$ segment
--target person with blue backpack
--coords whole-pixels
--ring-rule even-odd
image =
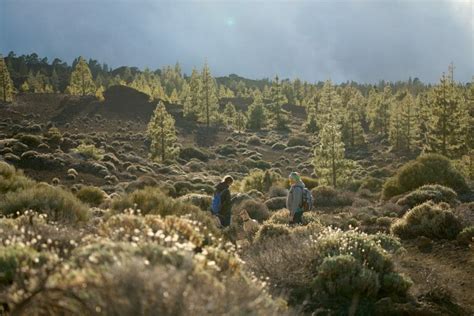
[[[214,196],[211,205],[211,210],[214,215],[218,217],[222,226],[225,227],[229,226],[231,221],[231,215],[232,203],[231,194],[229,189],[232,184],[234,180],[231,176],[228,175],[223,178],[223,181],[216,185],[215,190]]]
[[[312,210],[313,204],[313,198],[311,193],[305,186],[300,176],[297,172],[291,172],[289,176],[289,181],[291,186],[288,194],[286,204],[287,208],[290,212],[290,225],[297,224],[301,224],[302,220],[303,212]]]

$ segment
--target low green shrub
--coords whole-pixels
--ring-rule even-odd
[[[290,230],[288,226],[280,224],[264,223],[265,224],[261,225],[255,236],[255,242],[261,242],[265,240],[282,236],[286,236],[290,234]]]
[[[247,192],[253,189],[257,190],[263,193],[268,192],[270,188],[274,185],[278,184],[282,180],[281,176],[277,173],[270,170],[264,171],[258,170],[253,171],[242,180],[241,185],[241,191]]]
[[[384,183],[383,181],[377,178],[373,177],[368,177],[363,180],[361,186],[358,188],[361,190],[367,189],[371,191],[372,192],[378,192],[381,190]]]
[[[23,134],[18,136],[19,141],[26,145],[30,147],[35,147],[39,146],[42,142],[42,140],[40,136],[28,134]]]
[[[246,210],[251,218],[258,221],[258,222],[262,222],[266,220],[270,217],[271,214],[268,208],[265,204],[265,203],[250,199],[251,200],[246,200],[241,203],[237,206],[236,211],[238,213],[243,210]]]
[[[352,304],[356,315],[370,315],[374,313],[374,305],[379,299],[387,296],[404,297],[412,284],[411,280],[395,271],[390,254],[398,249],[399,242],[392,237],[382,234],[370,235],[354,230],[345,231],[328,228],[308,239],[308,235],[292,234],[287,235],[283,232],[288,228],[273,224],[268,228],[270,237],[273,233],[276,237],[264,238],[253,244],[244,252],[243,257],[247,264],[258,276],[268,278],[269,282],[289,295],[289,303],[293,305],[304,304],[304,312],[311,313],[318,309],[324,308],[330,314],[346,314]],[[353,306],[355,296],[358,304]]]
[[[5,194],[8,192],[12,192],[30,187],[34,185],[34,181],[31,180],[25,176],[22,171],[17,170],[12,166],[5,162],[0,162],[0,194]]]
[[[449,205],[444,203],[438,204],[429,201],[415,207],[409,211],[400,219],[399,219],[392,224],[391,229],[392,233],[403,239],[410,239],[422,236],[433,239],[454,239],[458,235],[462,228],[461,222],[459,220],[449,208]]]
[[[282,209],[275,212],[272,212],[271,216],[265,221],[265,223],[274,224],[289,224],[290,219],[290,215],[289,210],[286,209]],[[302,218],[302,223],[303,225],[307,225],[311,223],[319,223],[319,217],[317,213],[315,212],[304,212]]]
[[[23,267],[27,267],[33,265],[35,260],[39,255],[35,250],[27,246],[23,246],[12,245],[14,246],[0,247],[0,285],[4,286],[9,285],[13,282],[15,276],[19,269]]]
[[[104,202],[106,195],[104,191],[99,188],[92,186],[83,186],[76,194],[77,198],[83,202],[88,204],[92,206],[98,206]]]
[[[247,144],[255,146],[257,146],[261,145],[261,139],[257,136],[253,135],[247,139]]]
[[[89,159],[100,160],[102,159],[104,152],[101,148],[97,148],[92,144],[81,144],[74,149],[72,149],[72,151],[79,154],[85,158]]]
[[[454,205],[457,200],[457,195],[455,191],[450,188],[440,185],[424,185],[406,195],[398,200],[397,204],[411,208],[415,206],[423,203],[427,201],[431,200],[436,203],[445,202]]]
[[[333,188],[328,186],[323,185],[315,188],[311,191],[313,195],[315,207],[336,207],[347,206],[351,205],[353,201],[353,197],[347,192],[340,192]]]
[[[262,160],[245,159],[243,163],[246,167],[253,169],[253,168],[257,169],[266,170],[271,169],[272,166],[271,165],[269,162]]]
[[[474,225],[473,225],[466,227],[458,234],[457,239],[458,242],[463,245],[469,245],[469,244],[474,242]]]
[[[190,204],[194,205],[200,208],[201,210],[206,211],[210,210],[210,206],[212,201],[212,197],[208,195],[192,193],[191,193],[180,197],[179,200],[184,202]]]
[[[189,161],[194,158],[205,162],[209,160],[209,154],[202,150],[198,148],[194,147],[184,147],[186,148],[182,148],[179,152],[179,157],[184,160]]]
[[[41,213],[47,214],[49,220],[74,223],[80,221],[87,221],[89,213],[87,206],[77,199],[72,193],[57,187],[53,187],[45,184],[39,184],[20,191],[13,192],[9,192],[0,203],[0,209],[4,215],[16,215],[27,210],[32,210]]]
[[[310,144],[307,137],[299,135],[297,136],[291,136],[288,141],[287,144],[288,147],[301,146],[310,147]]]
[[[464,178],[452,165],[449,159],[441,155],[435,154],[427,154],[419,157],[415,160],[409,162],[401,167],[397,172],[394,177],[388,179],[384,185],[382,195],[384,199],[388,199],[396,195],[410,191],[427,184],[440,184],[451,188],[459,193],[469,192],[469,189]]]

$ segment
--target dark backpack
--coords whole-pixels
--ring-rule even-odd
[[[215,215],[216,215],[220,212],[222,204],[221,201],[221,196],[223,191],[221,191],[215,193],[211,204],[211,212]]]
[[[305,187],[304,189],[303,187],[302,198],[302,208],[303,212],[310,211],[312,210],[314,201],[313,198],[311,191]]]

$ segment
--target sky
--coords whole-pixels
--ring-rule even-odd
[[[249,78],[271,78],[278,74],[281,78],[298,78],[312,82],[329,79],[335,82],[353,81],[373,83],[383,80],[394,81],[417,77],[424,82],[436,82],[452,61],[455,66],[455,80],[464,82],[471,81],[474,74],[474,0],[285,0],[212,0],[177,0],[171,1],[149,0],[0,0],[0,54],[14,51],[17,55],[35,52],[41,57],[46,56],[51,60],[57,57],[69,63],[79,55],[106,63],[115,68],[123,65],[154,69],[179,62],[188,75],[194,67],[201,67],[206,60],[214,75],[221,76],[233,73]]]

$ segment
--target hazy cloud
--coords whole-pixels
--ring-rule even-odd
[[[216,76],[234,73],[253,78],[271,77],[278,73],[281,77],[298,77],[311,81],[330,78],[337,82],[348,80],[374,82],[380,79],[393,80],[405,80],[410,76],[431,82],[436,81],[451,61],[456,64],[456,80],[469,81],[474,74],[474,34],[473,1],[457,1],[418,0],[410,1],[359,0],[319,1],[273,1],[269,0],[257,1],[197,1],[47,0],[0,0],[0,52],[7,53],[12,50],[19,54],[35,52],[42,56],[58,57],[69,62],[78,55],[97,59],[114,67],[125,65],[156,68],[179,61],[188,74],[194,65],[200,67],[206,58]]]

